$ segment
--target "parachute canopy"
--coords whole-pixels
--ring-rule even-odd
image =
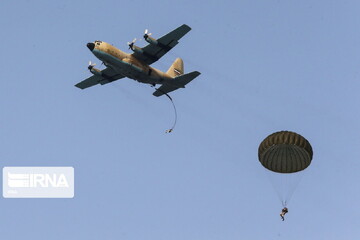
[[[264,167],[274,172],[281,173],[293,173],[298,172],[303,170],[309,166],[311,162],[313,154],[312,148],[309,142],[305,138],[298,134],[294,132],[286,131],[281,131],[272,134],[265,138],[260,145],[258,150],[258,154],[259,160]]]

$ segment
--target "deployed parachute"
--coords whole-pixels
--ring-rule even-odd
[[[260,145],[258,151],[258,158],[262,165],[271,172],[267,171],[271,181],[284,207],[287,205],[302,176],[301,172],[309,166],[312,160],[313,152],[311,145],[305,138],[295,132],[285,131],[281,131],[272,134],[265,138]]]
[[[311,162],[313,154],[312,148],[309,142],[305,138],[298,134],[293,132],[287,131],[281,131],[272,134],[265,138],[260,145],[258,150],[258,154],[259,160],[263,166],[269,170],[280,173],[294,173],[303,170],[309,166]]]

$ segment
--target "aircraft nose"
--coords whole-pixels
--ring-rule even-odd
[[[89,51],[93,51],[94,47],[95,49],[95,44],[93,43],[87,43],[87,47],[91,50]]]

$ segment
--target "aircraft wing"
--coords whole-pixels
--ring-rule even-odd
[[[150,65],[158,60],[169,51],[178,44],[178,40],[182,38],[185,34],[189,32],[191,29],[188,25],[184,24],[183,25],[174,30],[158,39],[157,40],[158,44],[156,45],[152,44],[148,44],[148,45],[141,49],[142,53],[138,52],[134,52],[132,55],[136,58]]]
[[[103,85],[114,81],[125,77],[121,74],[108,67],[108,68],[105,69],[101,71],[101,75],[94,75],[88,78],[83,81],[76,84],[75,86],[81,89],[83,89],[99,84]]]
[[[170,80],[165,83],[153,93],[153,95],[158,97],[164,94],[166,94],[173,91],[178,89],[179,88],[185,88],[186,83],[187,84],[200,75],[200,72],[196,71],[189,73],[176,77],[175,78]]]

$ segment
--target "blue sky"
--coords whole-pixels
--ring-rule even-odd
[[[0,100],[1,117],[0,138],[0,157],[2,166],[73,166],[75,170],[75,199],[0,199],[0,235],[2,239],[87,239],[172,240],[283,239],[293,240],[314,239],[355,239],[360,237],[359,200],[360,163],[359,112],[360,22],[358,1],[198,1],[88,1],[0,1],[0,18],[2,25]],[[101,64],[86,47],[87,42],[103,40],[127,51],[126,43],[135,37],[140,38],[147,27],[158,38],[184,23],[193,28],[175,48],[153,66],[165,71],[177,56],[183,58],[186,72],[197,70],[203,74],[185,88],[171,94],[178,110],[178,123],[171,135],[163,132],[173,124],[173,109],[167,97],[152,97],[153,88],[129,79],[81,91],[73,85],[90,76],[87,66],[89,60]],[[257,147],[267,135],[280,130],[291,130],[299,133],[308,139],[314,150],[313,162],[306,171],[291,200],[286,222],[281,222],[279,216],[281,205],[265,171],[257,159]]]

